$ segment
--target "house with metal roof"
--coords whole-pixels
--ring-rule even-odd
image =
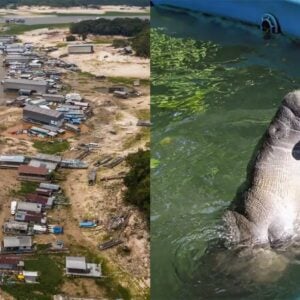
[[[78,276],[83,277],[100,277],[102,276],[101,265],[91,263],[87,263],[85,257],[78,257],[68,256],[70,257],[66,257],[66,275]]]
[[[25,163],[25,156],[19,155],[1,155],[0,158],[0,168],[18,168],[20,165]]]
[[[18,212],[21,211],[37,213],[41,213],[42,209],[42,205],[38,203],[25,202],[21,201],[17,203],[17,210]]]
[[[60,163],[62,159],[62,157],[57,155],[52,155],[48,154],[38,153],[34,158],[37,160],[48,162],[51,162]]]
[[[5,57],[4,62],[4,64],[7,66],[11,64],[16,62],[21,63],[27,63],[31,61],[32,59],[33,58],[29,56],[25,56],[20,54],[9,54]]]
[[[58,163],[43,161],[41,161],[37,159],[31,159],[28,165],[30,166],[37,167],[37,168],[42,167],[46,168],[49,172],[52,172],[56,170],[58,166]]]
[[[2,256],[4,255],[0,256],[0,270],[3,271],[21,271],[24,267],[24,262],[20,257],[14,256],[15,257],[9,256]]]
[[[55,192],[59,191],[60,190],[60,186],[56,184],[44,183],[43,181],[41,184],[40,182],[39,188],[50,190],[54,191]]]
[[[42,94],[42,98],[46,100],[48,102],[64,103],[65,101],[65,96],[61,95],[53,94]]]
[[[3,84],[4,90],[14,90],[18,91],[21,89],[25,90],[29,90],[33,92],[41,93],[42,94],[47,92],[48,88],[48,82],[44,80],[38,80],[20,79],[16,79],[12,78],[10,79],[4,79]]]
[[[68,53],[71,54],[85,54],[92,53],[94,52],[94,48],[92,44],[73,44],[68,46]]]
[[[24,252],[31,251],[33,250],[33,246],[32,237],[30,236],[5,236],[3,239],[3,241],[1,247],[1,252]]]
[[[23,271],[22,274],[24,277],[25,282],[28,283],[37,283],[37,280],[39,276],[39,273],[35,271]]]
[[[64,121],[64,114],[55,110],[49,109],[41,108],[37,106],[30,105],[26,105],[23,109],[23,119],[27,121],[41,123],[41,124],[52,125],[57,127],[61,127]]]
[[[11,220],[4,223],[2,228],[4,233],[17,234],[27,234],[29,228],[27,222],[19,222],[12,220]]]
[[[15,215],[15,221],[28,222],[32,224],[45,224],[47,223],[47,219],[48,218],[44,217],[42,213],[36,213],[25,211],[18,211]]]
[[[38,181],[36,182],[43,181],[47,181],[49,174],[49,172],[47,168],[43,167],[37,167],[25,165],[20,165],[18,168],[18,179],[22,181]]]
[[[40,195],[33,193],[26,195],[26,200],[31,203],[38,204],[40,204],[41,205],[43,210],[46,209],[50,209],[53,207],[54,203],[55,197],[48,197]]]

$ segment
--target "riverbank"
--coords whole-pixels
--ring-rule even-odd
[[[64,208],[51,212],[50,218],[64,226],[64,235],[60,237],[74,253],[87,255],[95,260],[103,262],[103,271],[107,277],[104,281],[81,280],[77,281],[65,280],[58,290],[71,296],[107,297],[107,290],[116,290],[109,297],[121,297],[127,299],[147,299],[149,293],[150,279],[150,259],[149,230],[147,221],[138,209],[123,202],[124,185],[122,180],[101,181],[101,177],[107,177],[125,173],[129,170],[124,162],[112,169],[102,167],[98,175],[98,180],[94,186],[89,186],[87,180],[87,170],[70,170],[59,173],[62,179],[61,184],[70,203],[70,207]],[[149,146],[149,128],[143,128],[136,126],[138,119],[149,119],[150,103],[150,90],[148,81],[141,81],[141,85],[137,88],[140,92],[140,96],[127,99],[117,98],[107,91],[109,87],[115,84],[125,84],[132,87],[134,79],[129,77],[130,73],[123,73],[124,77],[114,76],[101,79],[83,71],[79,72],[65,71],[61,81],[68,91],[80,92],[92,108],[93,114],[86,122],[87,130],[75,137],[68,138],[70,149],[63,153],[64,158],[74,158],[81,154],[78,145],[96,143],[101,146],[93,150],[85,160],[88,165],[92,166],[102,157],[109,156],[123,156]],[[34,146],[34,140],[12,134],[12,128],[21,124],[22,108],[15,108],[3,107],[0,114],[7,120],[6,125],[0,128],[0,133],[5,136],[1,139],[0,148],[2,154],[15,153],[34,154],[38,151]],[[46,34],[40,31],[26,33],[18,37],[23,41],[31,43],[38,51],[47,46],[46,40],[55,45],[58,41],[55,31],[58,31],[59,41],[69,33],[64,30],[46,30]],[[7,179],[2,185],[2,204],[5,208],[0,216],[0,225],[3,223],[9,210],[9,202],[11,198],[11,191],[19,189],[19,183],[16,179],[15,173],[2,170],[1,174]],[[101,221],[101,225],[95,230],[85,230],[78,227],[78,221],[86,218],[97,219]],[[123,240],[123,245],[100,252],[98,245],[116,236]],[[126,227],[113,232],[109,227],[110,222],[121,214],[127,216]],[[40,244],[47,244],[53,242],[54,237],[50,235],[41,235],[35,239]]]
[[[29,31],[19,35],[19,39],[24,42],[32,43],[37,47],[45,46],[48,47],[59,47],[56,51],[49,53],[52,57],[57,58],[61,57],[64,61],[78,65],[82,72],[86,72],[96,76],[117,77],[122,77],[142,79],[150,79],[150,60],[148,59],[138,57],[131,54],[125,54],[112,46],[112,40],[123,38],[118,36],[89,36],[85,42],[94,43],[94,53],[85,54],[84,57],[80,54],[76,54],[68,55],[68,44],[73,44],[65,42],[65,38],[69,33],[69,29],[36,29],[38,30]]]

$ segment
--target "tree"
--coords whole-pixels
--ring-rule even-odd
[[[150,218],[150,150],[143,150],[139,149],[137,153],[129,154],[126,160],[127,165],[130,167],[130,170],[124,179],[124,183],[127,189],[124,195],[124,199],[128,202],[135,205],[142,211],[145,213],[148,219]]]
[[[142,31],[135,37],[132,40],[132,46],[135,51],[137,56],[144,57],[150,57],[150,31],[149,27],[147,28],[146,28]]]
[[[72,41],[76,41],[76,37],[73,35],[69,35],[66,37],[66,41],[69,41],[67,42]]]

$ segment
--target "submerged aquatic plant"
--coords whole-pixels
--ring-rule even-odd
[[[151,52],[153,97],[152,103],[160,108],[166,108],[180,110],[187,110],[197,112],[202,112],[206,110],[208,106],[204,99],[209,93],[218,89],[219,82],[223,80],[215,73],[217,67],[209,63],[211,57],[214,57],[218,49],[216,45],[210,42],[201,42],[191,39],[175,38],[167,35],[160,30],[156,29],[152,29],[151,34]]]

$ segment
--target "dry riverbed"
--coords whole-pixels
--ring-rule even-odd
[[[76,249],[82,245],[92,252],[98,254],[109,262],[110,270],[120,283],[131,291],[133,299],[145,299],[149,291],[150,283],[150,265],[149,228],[144,216],[134,207],[123,202],[122,196],[125,188],[122,180],[106,181],[100,181],[102,177],[115,175],[129,171],[124,162],[113,169],[100,168],[98,172],[98,180],[94,186],[89,186],[87,182],[88,170],[70,170],[61,172],[65,180],[61,183],[70,202],[70,208],[57,210],[50,213],[50,218],[65,226],[65,233],[62,238],[68,247]],[[95,149],[85,160],[91,165],[105,155],[124,156],[141,148],[149,148],[149,129],[135,126],[138,119],[149,119],[150,103],[150,89],[147,82],[137,88],[143,94],[139,97],[127,99],[117,99],[107,92],[106,88],[119,80],[121,84],[125,76],[127,85],[134,83],[127,78],[149,79],[149,60],[142,60],[133,56],[124,57],[116,53],[114,49],[108,44],[98,44],[95,54],[84,56],[69,56],[64,59],[77,64],[90,74],[70,72],[64,75],[63,80],[72,91],[81,93],[93,108],[93,115],[86,123],[87,129],[79,136],[68,138],[71,145],[70,151],[64,152],[65,157],[72,158],[77,156],[79,152],[75,149],[78,144],[92,142],[100,144],[100,148]],[[2,135],[21,123],[21,108],[0,107],[0,117],[5,119],[5,126],[0,127],[1,138],[0,143],[1,153],[18,153],[31,154],[36,152],[33,146],[33,141],[17,136]],[[55,45],[62,41],[68,32],[64,30],[36,30],[24,34],[19,38],[24,42],[31,42],[37,47]],[[0,227],[7,216],[11,189],[15,189],[19,184],[16,179],[16,171],[0,170],[3,178],[1,195],[3,209],[0,214]],[[103,298],[104,292],[100,285],[94,284],[87,280],[80,280],[80,285],[67,281],[62,287],[62,291],[74,296],[87,296],[84,291],[89,291],[88,296]],[[128,222],[125,229],[114,231],[107,229],[111,218],[121,213],[128,215]],[[125,242],[121,245],[102,252],[98,250],[98,244],[116,235]],[[100,225],[97,229],[87,230],[79,229],[78,222],[85,218],[94,218],[100,220]],[[45,243],[53,242],[54,236],[48,235],[38,237],[38,242]],[[102,81],[89,74],[110,76]],[[102,51],[108,54],[110,59],[104,60]],[[113,63],[117,65],[115,69],[109,70]],[[99,60],[99,65],[93,63],[94,58]],[[62,48],[58,51],[66,51]],[[59,54],[54,52],[53,56]],[[109,276],[113,274],[104,274]]]

